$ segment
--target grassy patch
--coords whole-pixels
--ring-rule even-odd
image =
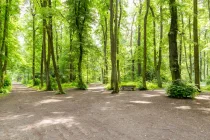
[[[5,87],[1,89],[0,90],[0,98],[1,98],[5,97],[9,95],[12,88],[11,86],[6,86],[8,87]]]

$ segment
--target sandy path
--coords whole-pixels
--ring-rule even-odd
[[[111,95],[110,92],[104,91],[103,87],[97,87],[92,85],[90,89],[86,91],[69,90],[66,95],[56,95],[52,92],[38,92],[15,83],[12,94],[8,97],[0,99],[0,140],[210,140],[210,95],[200,95],[196,100],[179,100],[167,98],[162,91],[148,91],[142,92],[138,91],[130,92],[126,92],[122,91],[119,95]]]

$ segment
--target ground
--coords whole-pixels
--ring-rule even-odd
[[[27,88],[19,84],[15,84],[11,95],[0,100],[0,139],[3,140],[210,140],[210,95],[206,94],[202,94],[194,100],[173,99],[166,97],[163,90],[149,91],[122,91],[117,95],[110,94],[110,91],[105,91],[103,87],[93,85],[86,91],[73,90],[73,89],[66,91],[68,93],[64,95],[54,95],[54,92],[45,92],[47,91],[38,92],[32,89]]]

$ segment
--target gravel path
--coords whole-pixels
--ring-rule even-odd
[[[85,91],[73,90],[68,90],[66,95],[54,95],[54,92],[38,92],[19,84],[15,84],[11,95],[0,100],[0,140],[210,140],[210,95],[206,94],[202,94],[196,100],[182,100],[172,99],[165,96],[163,91],[159,90],[155,91],[122,91],[117,95],[111,95],[109,91],[105,91],[102,87],[92,85],[90,89]]]

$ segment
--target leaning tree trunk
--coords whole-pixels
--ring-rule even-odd
[[[168,33],[169,39],[169,60],[171,73],[172,77],[172,81],[173,81],[177,80],[181,78],[180,73],[179,65],[178,60],[177,42],[177,33],[178,29],[177,20],[178,16],[177,15],[177,8],[176,1],[174,0],[170,0],[169,6],[170,8],[171,20],[171,24],[169,34]]]
[[[193,26],[194,42],[194,63],[195,79],[195,84],[200,90],[200,78],[199,63],[199,53],[198,38],[198,22],[197,18],[198,10],[197,11],[198,5],[196,4],[198,4],[197,0],[193,0],[194,14],[193,22]]]
[[[50,51],[51,49],[52,59],[53,65],[55,74],[58,87],[59,91],[59,94],[64,94],[64,92],[62,88],[60,80],[60,76],[56,65],[56,60],[54,52],[53,41],[53,35],[52,20],[52,15],[50,15],[49,18],[49,25],[48,34],[50,38],[48,39],[49,43]],[[51,5],[51,0],[48,0],[49,7],[50,9],[52,8]]]
[[[147,63],[147,21],[148,15],[150,4],[150,0],[147,0],[147,8],[146,13],[144,19],[144,52],[143,50],[144,54],[143,69],[143,89],[147,89],[146,82],[146,77]]]

